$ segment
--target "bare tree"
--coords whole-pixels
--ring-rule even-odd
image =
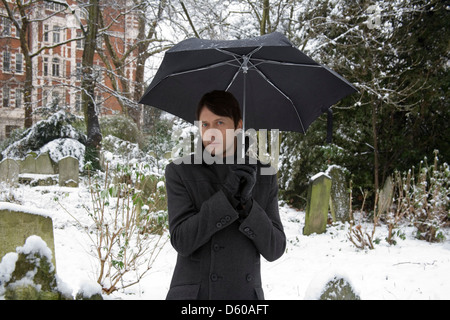
[[[7,17],[17,30],[16,35],[20,42],[21,52],[24,58],[25,72],[25,80],[23,86],[23,98],[25,114],[24,121],[24,127],[28,128],[32,126],[33,122],[32,113],[33,115],[33,104],[32,100],[33,92],[33,76],[34,70],[33,59],[41,54],[45,50],[55,48],[75,40],[75,38],[55,43],[42,45],[37,48],[32,47],[30,39],[36,35],[36,31],[37,24],[52,18],[57,12],[49,15],[42,14],[46,10],[42,10],[46,4],[53,3],[60,5],[64,10],[68,7],[66,2],[62,2],[49,0],[45,1],[41,0],[27,1],[17,1],[13,2],[5,0],[0,0],[6,11]]]
[[[116,95],[124,114],[131,117],[138,126],[140,126],[141,120],[141,108],[137,103],[143,93],[145,85],[145,64],[148,58],[169,48],[172,45],[164,44],[166,41],[157,34],[157,27],[164,17],[164,11],[167,4],[167,0],[150,1],[152,0],[142,1],[135,0],[132,2],[123,2],[113,11],[103,10],[100,15],[100,26],[99,33],[104,41],[106,49],[105,51],[97,50],[107,69],[107,74],[110,79]],[[118,39],[111,30],[117,22],[126,23],[127,17],[131,17],[138,23],[138,31],[134,38],[130,39],[129,35],[124,34],[123,39]],[[134,78],[126,73],[130,66],[136,70]]]

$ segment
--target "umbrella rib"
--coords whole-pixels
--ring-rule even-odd
[[[319,68],[323,68],[323,66],[319,64],[304,64],[298,63],[284,62],[272,60],[268,60],[252,58],[253,61],[257,61],[259,62],[258,65],[266,63],[269,64],[274,64],[286,66],[303,67]]]
[[[226,61],[218,63],[200,68],[196,69],[188,70],[171,74],[166,76],[166,78],[182,75],[190,73],[202,71],[206,70],[223,66],[228,65],[233,67],[240,68],[240,64],[239,66],[232,63],[230,63],[235,61],[233,60],[228,60],[230,61]]]
[[[241,69],[244,73],[248,70],[244,70],[244,65],[243,63],[239,61],[239,59],[243,59],[243,60],[247,59],[248,63],[252,64],[250,60],[253,54],[260,50],[263,47],[262,46],[256,47],[253,51],[246,55],[240,55],[220,48],[216,48],[216,50],[222,53],[232,56],[239,65],[239,68],[235,74],[227,87],[225,91],[228,91],[229,89],[232,85],[241,71]],[[245,67],[247,68],[247,64]]]
[[[290,97],[286,94],[280,89],[272,82],[267,78],[265,74],[261,71],[252,63],[250,64],[252,64],[254,68],[262,78],[274,88],[289,101],[296,114],[298,118],[304,134],[305,133],[306,133],[302,120],[299,114],[297,109],[296,109],[294,104]]]

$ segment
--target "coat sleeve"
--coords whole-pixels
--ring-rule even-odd
[[[183,256],[187,256],[192,254],[196,250],[209,241],[212,236],[238,219],[238,214],[231,205],[222,191],[218,191],[202,204],[200,210],[196,209],[183,181],[177,172],[174,165],[167,165],[165,174],[168,205],[169,225],[170,237],[172,245],[179,254]]]
[[[273,261],[282,256],[285,250],[286,244],[286,239],[282,224],[279,216],[278,197],[278,187],[276,175],[273,175],[270,190],[268,204],[266,208],[262,208],[254,199],[252,207],[246,219],[242,221],[239,230],[252,240],[260,253],[266,260]]]

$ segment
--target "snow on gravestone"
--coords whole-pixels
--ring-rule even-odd
[[[328,218],[328,208],[330,196],[331,184],[331,178],[324,173],[319,173],[312,177],[309,182],[307,204],[305,219],[305,225],[303,229],[303,235],[309,235],[315,233],[319,234],[325,232]]]
[[[20,166],[19,165],[15,160],[7,158],[0,162],[0,182],[6,182],[13,185],[17,183],[19,175],[20,170]]]
[[[79,164],[78,159],[69,156],[62,159],[58,161],[59,171],[59,185],[61,186],[74,187],[78,187],[79,181]]]
[[[55,260],[55,251],[52,219],[41,210],[33,209],[23,206],[0,201],[0,259],[7,253],[16,251],[16,247],[23,245],[28,237],[32,235],[36,235],[42,238],[53,252],[52,264],[56,265]]]

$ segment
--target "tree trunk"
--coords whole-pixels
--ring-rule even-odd
[[[22,50],[25,60],[25,73],[24,96],[24,128],[30,128],[33,124],[32,114],[33,110],[32,103],[33,79],[33,71],[32,60],[29,54],[27,43],[21,45]],[[21,42],[26,40],[21,38]]]
[[[372,114],[372,127],[373,137],[374,159],[374,188],[375,192],[378,192],[379,188],[379,158],[378,141],[378,137],[377,130],[378,132],[377,124],[378,110],[377,101],[373,101]]]
[[[100,150],[102,137],[99,124],[98,115],[98,109],[95,100],[95,76],[93,68],[96,45],[96,40],[98,28],[99,6],[98,0],[90,0],[88,24],[84,50],[82,59],[83,77],[81,85],[82,87],[82,102],[87,132],[87,140],[85,158],[86,162],[91,162],[94,169],[95,168],[99,168],[99,152]]]
[[[267,32],[267,30],[270,26],[270,15],[269,17],[270,9],[270,5],[269,0],[263,0],[263,9],[260,28],[260,33],[261,35],[265,35]]]

